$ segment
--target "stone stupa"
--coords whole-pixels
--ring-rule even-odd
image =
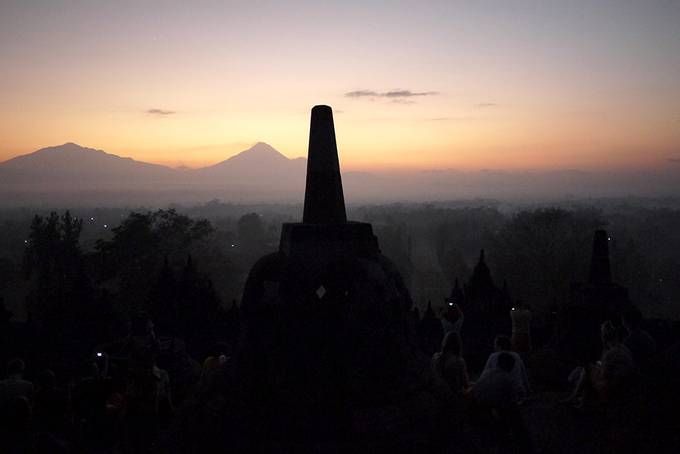
[[[570,287],[569,302],[561,311],[558,329],[558,344],[562,352],[576,358],[581,362],[594,361],[600,358],[602,347],[600,336],[600,327],[603,322],[610,320],[616,325],[620,324],[621,314],[630,304],[627,289],[612,281],[609,250],[610,237],[606,231],[601,229],[594,232],[591,260],[587,283],[573,283]]]
[[[412,302],[401,276],[392,262],[382,255],[370,224],[347,220],[331,107],[320,105],[312,109],[310,131],[303,222],[283,224],[278,252],[264,256],[253,266],[246,283],[241,307],[245,324],[243,356],[256,429],[262,437],[287,439],[345,439],[356,430],[356,416],[362,409],[390,405],[403,400],[421,386],[418,362],[409,314]]]

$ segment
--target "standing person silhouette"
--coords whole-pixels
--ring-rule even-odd
[[[530,352],[532,348],[530,326],[532,315],[527,305],[523,301],[518,301],[516,305],[511,309],[510,314],[512,322],[512,336],[511,340],[513,349],[515,352],[522,353]]]
[[[444,334],[445,335],[451,332],[461,335],[462,328],[464,321],[464,315],[459,306],[454,301],[446,297],[445,302],[446,304],[442,310],[441,315],[441,321]]]

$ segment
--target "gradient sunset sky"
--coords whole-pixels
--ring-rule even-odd
[[[140,160],[171,165],[200,166],[220,161],[263,140],[290,157],[306,156],[310,108],[317,103],[334,107],[340,158],[344,169],[414,169],[433,168],[480,169],[632,169],[676,165],[680,158],[680,0],[623,1],[526,1],[338,2],[116,1],[0,0],[0,161],[47,146],[72,142]]]

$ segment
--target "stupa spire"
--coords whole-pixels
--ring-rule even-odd
[[[593,246],[589,276],[589,283],[594,284],[609,284],[612,282],[609,256],[609,237],[606,231],[601,229],[596,231],[594,235]]]
[[[330,106],[318,105],[313,107],[311,114],[306,183],[303,219],[303,223],[320,224],[332,224],[343,223],[347,222],[335,134],[332,110]]]

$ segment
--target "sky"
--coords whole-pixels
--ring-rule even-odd
[[[680,0],[612,1],[360,1],[241,1],[66,1],[0,0],[0,161],[47,146],[71,142],[144,161],[194,167],[216,163],[263,140],[290,157],[306,156],[310,108],[317,103],[333,106],[341,163],[345,170],[413,169],[510,170],[542,169],[633,170],[680,165]]]

